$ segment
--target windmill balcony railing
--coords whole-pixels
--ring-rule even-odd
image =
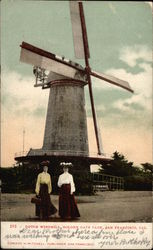
[[[111,158],[110,155],[102,153],[101,155],[100,155],[95,152],[89,152],[89,155],[87,152],[83,151],[78,151],[66,150],[68,151],[62,150],[46,150],[38,149],[34,150],[36,149],[32,149],[28,151],[23,151],[17,152],[15,153],[15,157],[33,156],[38,156],[36,155],[43,156],[41,155],[54,156],[64,156],[62,155],[68,156],[66,155],[73,156],[80,156],[80,155],[82,156],[97,157]]]

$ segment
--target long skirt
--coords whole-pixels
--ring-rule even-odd
[[[74,195],[73,193],[71,196],[70,192],[71,188],[70,184],[63,184],[60,189],[59,202],[59,214],[61,218],[66,218],[70,217],[73,218],[80,217],[80,214],[77,205]]]
[[[38,216],[42,218],[42,219],[49,218],[49,216],[56,213],[57,211],[56,207],[52,204],[50,197],[50,195],[48,193],[48,185],[46,184],[41,184],[40,186],[40,190],[39,194],[41,199],[41,205],[36,205],[36,211],[35,209],[36,215],[37,216]]]

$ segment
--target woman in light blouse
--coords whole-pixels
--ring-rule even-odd
[[[75,192],[75,185],[73,180],[73,176],[68,172],[68,164],[61,163],[63,164],[60,165],[63,165],[63,169],[64,173],[59,176],[58,183],[58,187],[60,188],[59,203],[59,214],[61,218],[73,218],[80,217],[80,215],[75,198],[73,193]]]
[[[48,169],[48,162],[44,162],[40,165],[43,165],[43,172],[39,174],[38,174],[35,191],[37,196],[41,198],[41,205],[36,205],[36,216],[38,216],[42,219],[48,219],[50,215],[54,214],[58,211],[57,210],[51,202],[50,196],[51,190],[52,192],[51,178],[50,174],[47,173]]]

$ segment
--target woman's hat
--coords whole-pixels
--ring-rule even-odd
[[[72,163],[62,162],[61,161],[60,166],[61,166],[65,168],[68,168],[73,166]]]
[[[46,160],[47,161],[43,161],[39,164],[42,166],[49,166],[50,162]]]

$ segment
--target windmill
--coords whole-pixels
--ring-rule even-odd
[[[95,163],[110,160],[110,159],[104,156],[101,144],[101,140],[97,123],[92,86],[91,76],[102,80],[122,88],[128,91],[133,92],[128,82],[121,80],[117,78],[93,71],[90,66],[89,61],[90,55],[83,6],[83,2],[69,1],[72,26],[75,55],[77,59],[85,59],[85,67],[83,67],[79,64],[58,56],[25,42],[22,42],[21,49],[20,61],[29,64],[33,66],[33,72],[36,78],[35,87],[42,87],[42,89],[50,88],[50,92],[43,145],[41,149],[31,149],[25,157],[30,159],[35,157],[41,159],[45,157],[49,159],[56,156],[62,159],[75,158],[88,159],[91,163]],[[89,157],[86,116],[84,96],[84,86],[88,84],[95,135],[97,147],[97,157]],[[23,157],[16,156],[17,160]]]

